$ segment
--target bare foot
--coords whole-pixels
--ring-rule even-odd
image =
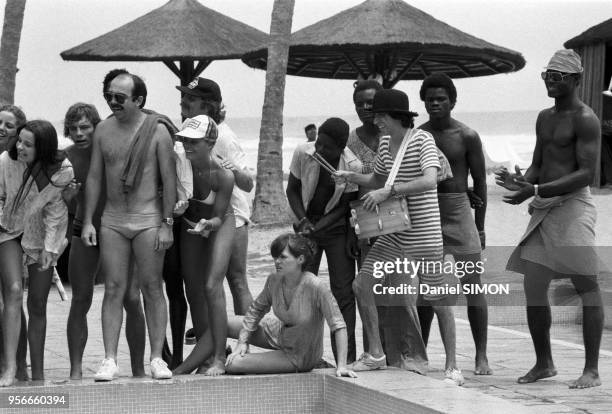
[[[571,389],[580,389],[589,388],[593,387],[600,386],[602,383],[597,371],[585,370],[582,376],[577,379],[577,380],[572,382],[569,387]]]
[[[7,368],[0,379],[0,387],[5,387],[13,385],[16,381],[15,375],[16,373],[16,368]]]
[[[206,369],[205,375],[210,376],[217,376],[225,374],[225,366],[224,362],[219,360],[215,360],[207,370]]]
[[[474,374],[477,375],[491,375],[494,373],[491,369],[488,364],[488,360],[485,356],[484,358],[480,358],[476,360]]]
[[[542,367],[534,366],[526,375],[518,378],[517,382],[520,384],[532,383],[540,379],[551,377],[557,375],[557,370],[553,367]]]

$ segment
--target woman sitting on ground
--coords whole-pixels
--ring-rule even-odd
[[[28,337],[30,348],[32,380],[44,380],[43,363],[46,328],[46,306],[53,273],[53,268],[64,247],[68,221],[67,207],[61,195],[63,188],[73,180],[73,172],[69,161],[59,154],[57,135],[53,126],[48,121],[29,121],[20,130],[17,142],[13,141],[8,151],[0,154],[0,273],[4,290],[4,318],[3,322],[6,359],[6,369],[0,380],[0,386],[8,386],[14,382],[16,371],[15,357],[21,322],[21,310],[23,294],[22,279],[22,258],[25,252],[29,283],[27,304],[29,317]]]
[[[357,377],[346,365],[347,345],[347,335],[346,326],[336,302],[329,288],[321,280],[311,273],[304,270],[316,251],[315,243],[300,235],[286,234],[278,237],[272,242],[271,253],[275,261],[276,273],[269,276],[261,293],[252,303],[246,315],[230,317],[228,323],[228,336],[238,339],[237,349],[227,358],[226,371],[232,374],[266,374],[304,372],[311,371],[323,355],[323,320],[326,319],[337,344],[337,376]],[[193,351],[181,366],[175,370],[174,374],[183,374],[191,372],[210,356],[213,349],[210,334],[205,334],[198,342]],[[249,344],[273,350],[268,352],[256,353],[249,353]],[[263,317],[272,308],[276,316],[270,315]]]
[[[230,257],[230,251],[235,229],[235,220],[230,200],[234,185],[234,176],[231,170],[222,167],[212,156],[211,151],[217,139],[217,127],[213,119],[205,115],[200,115],[185,121],[181,130],[176,135],[176,140],[181,143],[185,154],[181,154],[181,148],[177,145],[177,174],[179,178],[179,201],[188,199],[187,208],[182,217],[180,243],[181,270],[185,284],[185,290],[189,304],[196,338],[201,338],[206,332],[214,345],[213,359],[208,367],[201,366],[206,375],[222,375],[225,371],[225,345],[227,334],[227,320],[226,305],[223,284]]]

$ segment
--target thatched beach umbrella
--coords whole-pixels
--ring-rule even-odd
[[[349,79],[365,78],[373,74],[380,74],[383,78],[383,85],[389,89],[400,80],[422,79],[431,72],[440,71],[454,78],[481,76],[517,71],[524,67],[525,61],[520,53],[495,45],[456,29],[411,6],[400,0],[369,0],[293,33],[291,40],[287,73],[291,75],[320,78]],[[265,44],[258,49],[244,55],[242,60],[251,67],[265,69],[267,56]]]
[[[206,7],[195,0],[171,0],[166,4],[110,32],[61,53],[63,60],[90,61],[161,61],[180,78],[181,85],[186,85],[197,76],[214,60],[239,58],[247,51],[267,42],[268,35],[252,27]]]

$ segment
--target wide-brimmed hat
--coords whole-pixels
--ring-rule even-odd
[[[186,86],[176,86],[177,89],[185,94],[200,97],[204,99],[210,99],[217,102],[221,102],[222,98],[220,88],[218,84],[214,81],[206,78],[198,77],[191,82]]]
[[[544,69],[547,70],[552,70],[564,73],[583,73],[583,68],[580,55],[578,55],[575,51],[568,49],[562,49],[555,52],[548,64]]]
[[[176,135],[192,139],[201,139],[205,138],[217,140],[218,131],[217,133],[217,126],[213,119],[206,115],[200,115],[193,118],[186,119],[183,124],[180,131],[176,133]]]
[[[609,87],[608,85],[608,89],[602,92],[604,96],[611,97],[612,99],[612,78],[611,76]]]
[[[376,92],[375,96],[374,96],[372,112],[375,113],[401,113],[413,116],[418,116],[417,113],[410,111],[409,106],[409,101],[408,97],[404,92],[394,89],[384,89]]]

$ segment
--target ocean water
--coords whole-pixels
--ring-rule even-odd
[[[469,126],[478,132],[483,143],[488,169],[503,165],[510,167],[517,164],[524,168],[529,166],[535,144],[535,122],[539,111],[509,111],[502,112],[458,113],[454,114],[455,118]],[[325,121],[326,117],[320,115],[312,117],[285,117],[283,125],[283,171],[288,171],[292,155],[297,145],[306,142],[303,126],[312,123],[319,125]],[[246,154],[246,161],[248,166],[255,169],[257,164],[257,155],[259,140],[260,119],[254,118],[229,118],[227,123],[237,135]],[[353,129],[361,124],[356,115],[342,116]],[[417,118],[417,127],[421,123],[426,120]]]
[[[505,112],[486,112],[454,113],[454,117],[472,128],[478,132],[482,140],[488,169],[503,165],[510,167],[517,164],[524,168],[529,166],[535,142],[535,123],[538,111],[507,111]],[[283,121],[283,171],[288,172],[292,155],[297,145],[306,142],[303,126],[312,123],[319,125],[325,121],[326,116],[304,116],[302,117],[286,117]],[[226,122],[238,136],[242,147],[246,154],[245,161],[248,167],[256,171],[259,140],[260,118],[230,118]],[[356,115],[347,115],[342,117],[353,129],[361,124]],[[61,147],[69,145],[70,141],[62,137],[59,142]],[[60,136],[63,130],[61,122],[56,122],[55,126]],[[416,119],[417,126],[427,119],[422,116]],[[180,126],[180,120],[176,119],[175,124]]]

